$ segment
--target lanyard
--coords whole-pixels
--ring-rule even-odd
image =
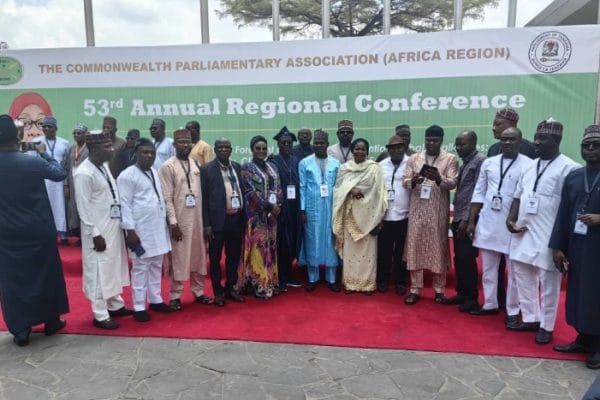
[[[584,182],[585,196],[583,204],[581,210],[582,215],[588,204],[591,197],[591,194],[596,186],[600,178],[600,171],[595,173],[597,174],[596,175],[592,183],[591,187],[590,187],[588,179],[588,171],[587,167],[584,173]]]
[[[75,149],[75,161],[78,161],[80,157],[81,152],[83,152],[86,147],[86,145],[84,142],[83,147],[82,145],[80,149],[76,144]]]
[[[265,166],[266,170],[262,171],[260,166],[256,163],[257,170],[261,176],[264,182],[265,188],[264,195],[268,196],[270,185],[270,181],[272,177],[269,170],[270,170],[269,164],[265,162]],[[275,182],[273,182],[273,185],[275,185]]]
[[[321,183],[322,185],[325,184],[325,180],[326,164],[327,159],[326,158],[320,159],[319,157],[319,167],[321,171]],[[315,159],[317,159],[316,157]]]
[[[350,153],[350,149],[349,147],[347,151],[344,155],[344,152],[342,147],[340,144],[340,152],[341,152],[345,162],[346,160],[347,162],[347,159]]]
[[[47,146],[50,151],[52,158],[54,158],[54,152],[57,142],[55,138],[54,140],[54,144],[55,145],[51,146],[47,138],[45,138],[45,141]]]
[[[505,171],[503,168],[503,162],[504,158],[505,157],[501,156],[500,163],[500,180],[497,191],[499,196],[500,194],[501,189],[503,182],[503,181],[508,171],[517,159],[518,155],[514,158],[513,158],[506,169]]]
[[[540,173],[540,165],[541,159],[539,159],[536,168],[537,176],[534,184],[533,191],[535,194],[537,187],[538,183],[541,177],[553,161],[557,158],[559,154],[558,153],[555,157],[550,160],[542,170]]]
[[[149,169],[150,174],[148,174],[138,166],[138,167],[143,174],[145,176],[151,181],[154,191],[157,197],[159,204],[161,201],[161,199],[156,186],[156,182],[153,174],[152,169]]]
[[[180,163],[185,174],[187,182],[187,185],[190,193],[192,193],[190,177],[191,167],[189,160],[188,158],[187,163],[187,170],[186,167],[186,163],[185,163],[181,160],[179,160]]]
[[[115,192],[108,174],[103,165],[98,166],[94,164],[100,171],[106,180],[109,186],[110,191],[114,202],[116,204],[118,203]]]
[[[390,187],[391,190],[392,188],[392,191],[394,187],[393,186],[395,178],[395,175],[401,164],[401,162],[396,165],[394,165],[394,169],[392,175]]]
[[[432,166],[434,166],[437,159],[439,155],[439,154],[434,157],[431,164],[428,163],[428,158],[426,153],[425,155],[425,164]]]
[[[233,191],[237,191],[235,190],[240,188],[238,188],[238,183],[237,181],[235,172],[230,163],[228,166],[223,165],[220,161],[217,161],[222,169],[227,169],[228,171],[228,175],[227,175],[230,181],[232,188]]]

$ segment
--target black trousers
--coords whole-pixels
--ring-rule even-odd
[[[378,236],[377,283],[387,285],[390,281],[390,277],[393,273],[394,282],[397,286],[402,285],[406,286],[408,279],[408,272],[406,267],[406,263],[402,260],[404,247],[407,235],[408,219],[398,221],[383,221],[383,227]]]
[[[454,262],[456,274],[456,290],[457,294],[471,300],[477,301],[478,297],[478,278],[477,263],[478,249],[474,247],[471,239],[467,236],[458,239],[457,234],[459,221],[454,221],[452,225],[454,253]]]
[[[241,213],[226,216],[223,231],[219,232],[213,232],[213,237],[209,243],[210,272],[213,291],[215,296],[231,292],[234,286],[237,282],[237,274],[241,256],[243,235],[243,230],[240,229],[241,223],[240,224]],[[221,283],[221,271],[220,264],[223,247],[225,247],[225,261],[226,283],[224,288]]]

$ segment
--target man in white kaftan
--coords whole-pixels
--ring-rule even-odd
[[[503,227],[510,210],[515,190],[523,169],[530,165],[531,159],[519,153],[522,137],[521,131],[517,128],[507,128],[502,134],[500,138],[502,153],[498,155],[487,159],[482,163],[479,176],[473,193],[467,232],[473,239],[474,246],[480,249],[482,262],[482,281],[484,296],[484,304],[480,309],[469,312],[477,316],[496,314],[500,311],[497,297],[499,270],[498,266],[502,255],[506,255],[508,275],[508,281],[506,305],[507,317],[505,321],[506,325],[518,323],[517,317],[520,311],[515,276],[508,256],[511,237],[511,233]]]
[[[524,169],[517,186],[511,211],[507,220],[507,227],[513,233],[509,253],[516,278],[523,322],[516,326],[507,328],[519,331],[537,331],[535,341],[539,344],[545,344],[551,341],[557,313],[561,276],[554,264],[549,242],[561,198],[562,187],[566,177],[572,170],[581,167],[577,163],[559,152],[559,146],[562,135],[562,125],[558,121],[548,120],[539,123],[533,142],[541,156]]]
[[[183,291],[184,281],[190,280],[192,293],[198,302],[206,304],[212,303],[204,294],[204,284],[207,272],[205,256],[206,252],[203,235],[202,196],[200,178],[200,164],[189,157],[192,146],[191,134],[189,130],[181,129],[174,132],[174,140],[176,155],[165,162],[159,171],[161,183],[167,210],[167,215],[171,237],[171,243],[172,249],[167,263],[169,276],[171,281],[169,306],[175,310],[181,310],[181,298]]]
[[[86,135],[87,146],[90,152],[89,157],[80,164],[73,174],[76,202],[81,224],[82,257],[83,269],[83,290],[86,296],[91,302],[95,326],[105,329],[115,329],[119,325],[110,316],[131,315],[132,311],[125,308],[125,304],[121,296],[123,286],[127,286],[129,282],[127,253],[123,236],[119,211],[120,198],[116,183],[110,172],[108,163],[114,152],[110,138],[101,133]]]
[[[148,139],[140,139],[136,145],[136,163],[120,173],[117,183],[121,197],[122,219],[122,227],[126,232],[126,245],[135,252],[132,257],[133,267],[131,272],[132,292],[135,319],[140,322],[146,322],[151,318],[146,311],[146,297],[149,303],[150,310],[167,313],[173,310],[164,303],[161,294],[161,274],[164,255],[172,249],[166,219],[166,208],[160,180],[157,172],[152,166],[156,154],[154,146]]]
[[[46,189],[48,194],[56,228],[62,244],[67,244],[67,229],[64,181],[56,182],[49,180],[45,180]],[[67,140],[56,135],[57,129],[57,121],[53,116],[48,116],[43,119],[42,126],[44,136],[40,141],[46,145],[46,148],[51,157],[64,166],[66,158],[70,145]]]

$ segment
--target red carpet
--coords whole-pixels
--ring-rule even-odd
[[[71,312],[64,317],[69,321],[63,333],[147,337],[243,340],[252,341],[431,351],[583,360],[582,355],[571,355],[554,352],[551,344],[543,346],[534,343],[534,333],[512,332],[505,330],[503,323],[504,315],[477,317],[459,313],[456,307],[438,305],[433,302],[433,293],[431,289],[425,291],[421,302],[414,306],[408,306],[392,290],[385,294],[376,293],[372,295],[333,293],[321,283],[313,293],[308,293],[302,288],[294,288],[268,301],[250,298],[243,304],[229,302],[222,308],[194,303],[187,287],[183,302],[183,310],[169,315],[151,313],[152,321],[140,324],[129,317],[120,318],[121,327],[114,331],[103,331],[92,326],[92,315],[89,303],[81,291],[81,266],[80,247],[60,247],[70,299]],[[554,344],[574,340],[575,331],[565,324],[563,291],[554,336]],[[451,273],[448,278],[448,295],[453,295],[454,279]],[[168,281],[163,282],[163,298],[168,302]],[[127,304],[131,304],[130,290],[126,288],[124,295]],[[211,293],[210,283],[207,279],[207,292]],[[0,328],[6,330],[5,325],[0,321]]]

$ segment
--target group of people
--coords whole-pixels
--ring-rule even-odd
[[[58,231],[60,241],[68,231],[63,221],[78,220],[83,257],[83,289],[91,305],[96,328],[117,329],[117,317],[129,315],[141,323],[151,319],[148,311],[169,313],[181,310],[184,281],[188,281],[197,304],[224,306],[226,300],[245,302],[244,294],[266,299],[299,285],[291,265],[306,267],[306,291],[315,292],[322,273],[328,288],[335,292],[386,292],[391,282],[408,306],[420,302],[425,270],[431,272],[435,303],[458,306],[458,310],[477,316],[497,314],[506,307],[506,329],[535,332],[535,343],[550,343],[556,318],[561,276],[568,271],[567,320],[580,334],[572,344],[554,346],[557,351],[588,352],[587,367],[600,369],[600,298],[594,289],[600,274],[593,264],[595,238],[600,234],[600,127],[594,124],[585,130],[581,147],[585,168],[559,152],[564,126],[551,118],[538,123],[533,144],[525,139],[517,126],[519,116],[512,108],[497,111],[492,128],[496,142],[485,156],[477,150],[477,133],[462,131],[454,140],[458,157],[442,149],[444,129],[434,124],[425,130],[424,151],[412,153],[410,126],[398,125],[378,160],[369,159],[369,142],[362,138],[354,139],[353,121],[344,119],[337,124],[337,143],[331,145],[327,131],[301,128],[297,135],[284,127],[274,136],[279,152],[269,156],[267,138],[257,135],[250,140],[252,159],[243,165],[231,160],[232,146],[227,138],[216,139],[214,149],[200,138],[200,126],[195,120],[166,137],[164,120],[154,119],[149,127],[152,140],[139,137],[139,131],[129,130],[126,141],[117,137],[117,120],[106,116],[102,131],[89,132],[81,123],[74,128],[74,145],[67,146],[56,136],[57,120],[47,116],[42,123],[45,138],[31,147],[40,157],[21,155],[16,130],[10,116],[0,116],[0,164],[25,164],[36,179],[16,181],[3,167],[0,201],[4,203],[0,235],[3,248],[0,287],[4,316],[17,344],[27,345],[32,324],[46,323],[46,334],[54,334],[66,324],[59,316],[69,310],[55,240],[47,239]],[[13,270],[27,261],[17,255],[24,251],[31,260],[41,258],[56,287],[33,287],[48,304],[37,311],[25,300]],[[46,217],[53,215],[56,232],[45,231],[21,244],[40,219],[22,217],[20,208],[43,209]],[[445,296],[446,275],[451,265],[448,232],[452,228],[457,295]],[[161,276],[164,271],[170,278],[169,302],[161,297]],[[477,258],[481,250],[483,304],[479,304]],[[127,307],[120,293],[131,280],[133,309]],[[63,187],[63,217],[60,212],[56,182]],[[209,270],[214,297],[209,297],[204,289]],[[451,194],[454,190],[454,215],[450,225]],[[224,248],[225,277],[222,281],[221,260]],[[47,191],[35,190],[44,178]],[[504,272],[508,284],[504,295]]]

